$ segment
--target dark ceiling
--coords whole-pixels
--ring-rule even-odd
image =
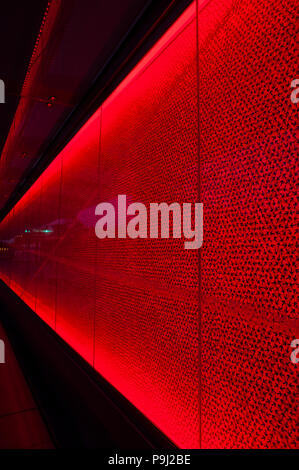
[[[5,81],[6,93],[6,103],[0,107],[1,138],[0,143],[0,210],[6,205],[16,188],[28,174],[28,170],[39,160],[48,144],[88,90],[97,75],[115,51],[138,17],[151,2],[144,0],[102,0],[61,0],[21,2],[15,0],[7,3],[1,13],[2,26],[0,39],[6,47],[1,48],[0,61],[1,65],[0,78]],[[27,81],[23,88],[24,77]]]
[[[3,146],[19,100],[19,96],[36,39],[48,1],[46,0],[26,0],[26,2],[21,2],[18,0],[10,0],[1,3],[0,54],[0,78],[4,81],[6,88],[6,102],[5,106],[0,106],[0,152]]]
[[[0,53],[0,79],[4,80],[6,88],[6,103],[0,105],[0,220],[26,189],[38,168],[47,162],[50,147],[59,140],[57,136],[66,128],[70,120],[74,121],[78,108],[83,109],[82,103],[96,86],[104,87],[115,74],[122,75],[118,72],[120,64],[127,61],[136,47],[150,32],[158,30],[157,26],[164,16],[171,22],[170,10],[178,4],[181,9],[189,0],[77,0],[25,1],[10,0],[1,6],[1,20],[0,38],[2,46]]]

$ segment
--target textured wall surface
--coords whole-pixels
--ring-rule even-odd
[[[295,7],[278,0],[212,0],[193,3],[166,33],[66,146],[42,175],[0,224],[0,274],[2,279],[49,325],[176,444],[183,448],[296,447],[296,365],[290,362],[290,344],[298,331],[295,308],[295,161],[296,150],[294,106],[290,100],[290,82],[296,75],[294,55]],[[95,235],[95,207],[101,200],[116,205],[118,194],[126,194],[129,202],[143,202],[148,208],[149,202],[204,202],[204,244],[200,250],[185,250],[181,239],[98,239]]]

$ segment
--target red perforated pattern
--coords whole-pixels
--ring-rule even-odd
[[[295,159],[297,147],[295,135],[295,110],[290,98],[290,84],[295,75],[295,4],[274,1],[212,1],[199,14],[199,85],[200,107],[200,186],[201,200],[204,204],[204,244],[201,250],[202,398],[202,447],[282,447],[295,446],[298,435],[295,427],[296,407],[296,367],[290,361],[290,342],[296,337],[295,318]]]
[[[98,244],[96,315],[95,367],[112,383],[119,384],[124,394],[162,429],[180,445],[180,435],[190,447],[198,446],[198,263],[198,250],[184,250],[182,239],[170,240],[129,239],[123,240],[112,240]],[[197,202],[198,180],[196,67],[196,24],[194,18],[177,37],[173,38],[166,48],[121,91],[112,96],[103,106],[100,173],[102,177],[100,192],[101,200],[114,203],[116,194],[127,194],[128,202],[139,201],[148,206],[150,202]]]
[[[112,94],[66,146],[38,180],[0,224],[0,277],[50,326],[177,445],[185,448],[296,447],[296,365],[290,361],[290,343],[299,333],[295,305],[295,113],[296,107],[290,100],[290,83],[296,75],[294,55],[295,7],[276,0],[212,0],[193,3]],[[100,202],[110,202],[116,207],[118,194],[127,194],[127,203],[142,202],[148,209],[151,202],[204,202],[204,242],[201,250],[185,250],[183,239],[98,239],[95,234],[95,207]]]

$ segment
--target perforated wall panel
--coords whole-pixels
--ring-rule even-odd
[[[297,146],[295,138],[295,109],[290,100],[290,84],[295,75],[295,6],[276,0],[212,0],[194,2],[162,37],[66,146],[32,187],[0,224],[0,277],[53,329],[180,448],[255,448],[296,447],[296,365],[290,362],[290,343],[299,333],[295,302],[295,162]],[[95,234],[95,207],[100,202],[111,202],[116,209],[118,194],[127,194],[127,203],[142,202],[148,209],[151,202],[204,202],[204,242],[201,250],[185,250],[183,239],[98,239]]]

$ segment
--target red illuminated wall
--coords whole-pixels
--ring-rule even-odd
[[[290,99],[290,82],[296,75],[294,55],[295,9],[291,3],[285,8],[279,0],[212,0],[193,3],[76,135],[1,223],[0,236],[7,250],[1,252],[1,277],[32,309],[178,446],[186,448],[296,447],[295,423],[296,411],[295,383],[296,366],[290,362],[290,344],[298,331],[295,310],[295,111]],[[204,202],[204,244],[200,250],[184,250],[183,240],[173,239],[96,239],[94,207],[102,200],[116,204],[117,194],[127,194],[129,202]]]

